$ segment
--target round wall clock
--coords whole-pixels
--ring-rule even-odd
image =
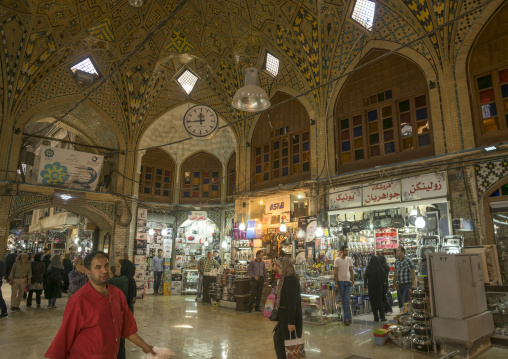
[[[215,111],[210,107],[202,105],[196,105],[187,110],[183,118],[183,125],[188,134],[195,139],[199,140],[210,139],[218,129],[218,117]]]

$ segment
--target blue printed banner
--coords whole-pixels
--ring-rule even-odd
[[[52,147],[41,147],[40,160],[37,183],[52,186],[56,186],[84,190],[88,190],[95,191],[100,174],[103,161],[103,156],[90,153],[62,149]]]
[[[291,207],[290,196],[288,195],[286,196],[282,196],[271,199],[265,201],[265,214],[278,215],[291,210],[290,205]]]

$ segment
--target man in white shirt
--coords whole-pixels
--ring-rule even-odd
[[[347,325],[350,325],[352,321],[350,306],[350,300],[351,288],[354,284],[354,276],[352,260],[348,256],[349,252],[347,244],[341,247],[341,255],[335,259],[334,264],[334,278],[337,283],[339,287],[339,294],[342,302],[344,323]]]

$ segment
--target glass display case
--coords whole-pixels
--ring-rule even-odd
[[[301,281],[302,295],[302,306],[303,322],[314,323],[322,325],[338,321],[340,311],[335,293],[335,286],[332,280],[306,279]]]
[[[493,313],[495,332],[491,339],[493,344],[499,345],[508,346],[508,286],[486,286],[485,292],[486,290],[488,310]]]
[[[508,223],[507,225],[508,217],[508,208],[491,208],[494,231],[494,235],[497,247],[497,252],[500,271],[502,277],[503,285],[508,286]]]
[[[184,269],[183,272],[183,284],[182,293],[187,294],[197,293],[197,288],[199,276],[198,270],[196,269]]]

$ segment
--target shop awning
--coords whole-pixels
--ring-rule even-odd
[[[386,204],[380,205],[359,207],[355,208],[349,208],[329,211],[328,214],[329,216],[334,215],[342,215],[350,213],[367,212],[374,211],[378,211],[390,209],[399,208],[409,207],[421,205],[429,205],[439,203],[447,203],[447,197],[440,197],[442,198],[425,199],[414,201],[403,202]]]

